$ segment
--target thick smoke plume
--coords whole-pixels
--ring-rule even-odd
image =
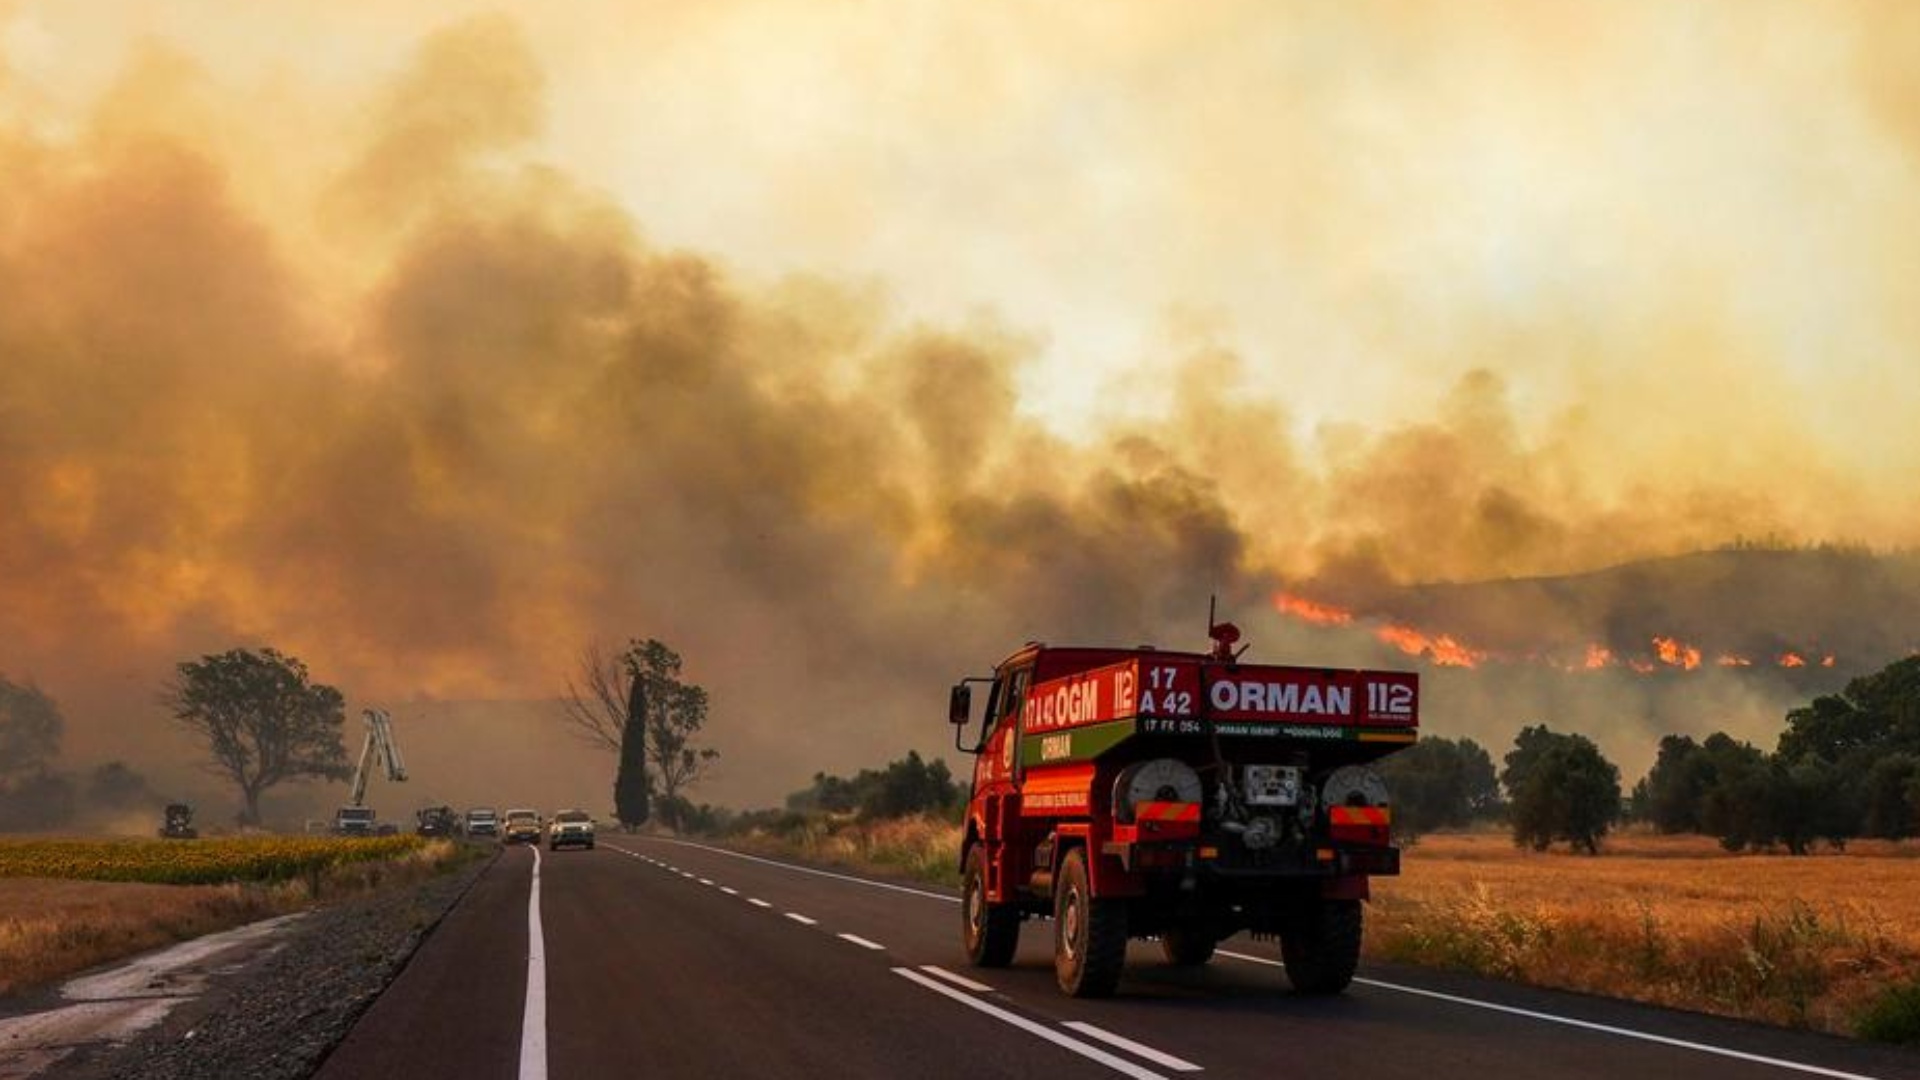
[[[1330,644],[1270,612],[1270,596],[1291,582],[1365,593],[1420,582],[1566,572],[1767,534],[1912,543],[1913,520],[1878,510],[1885,488],[1826,466],[1818,434],[1784,423],[1784,385],[1757,372],[1742,382],[1753,411],[1699,416],[1697,438],[1660,440],[1661,454],[1698,449],[1708,464],[1680,468],[1634,444],[1628,408],[1660,409],[1660,389],[1633,375],[1577,410],[1531,415],[1507,375],[1538,352],[1658,350],[1703,372],[1730,372],[1738,343],[1721,310],[1612,337],[1588,324],[1518,328],[1491,313],[1477,338],[1451,326],[1454,387],[1414,423],[1303,422],[1227,335],[1184,331],[1139,379],[1156,387],[1151,413],[1107,407],[1093,382],[1074,406],[1032,407],[1021,381],[1051,346],[1038,331],[990,314],[938,324],[901,318],[873,289],[818,276],[749,277],[715,256],[656,245],[624,206],[541,158],[551,76],[516,23],[492,16],[436,30],[378,88],[358,87],[350,106],[283,86],[263,105],[161,42],[137,49],[108,91],[63,124],[38,123],[31,89],[0,71],[0,673],[38,680],[70,714],[70,754],[125,758],[179,786],[193,749],[168,730],[153,697],[174,661],[238,644],[275,644],[362,703],[411,701],[432,792],[457,801],[505,800],[504,777],[557,802],[602,800],[612,762],[554,754],[559,725],[515,726],[495,703],[552,698],[585,640],[653,636],[673,643],[715,698],[711,735],[727,760],[712,797],[769,803],[817,769],[847,770],[942,741],[941,688],[1031,638],[1199,646],[1209,592],[1248,625],[1259,657],[1333,663],[1390,659],[1376,644]],[[1433,727],[1489,733],[1551,717],[1605,731],[1615,696],[1529,689],[1517,710],[1486,683],[1453,695],[1435,685]],[[1706,722],[1763,724],[1784,696],[1723,691]],[[1393,312],[1355,308],[1355,327]]]

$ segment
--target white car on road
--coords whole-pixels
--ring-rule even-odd
[[[593,818],[583,810],[564,810],[555,816],[549,827],[549,850],[557,850],[563,846],[579,846],[591,850],[595,845],[595,833]]]

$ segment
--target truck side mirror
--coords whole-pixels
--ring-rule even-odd
[[[963,727],[969,722],[971,711],[971,699],[970,686],[964,682],[952,687],[950,693],[949,722],[957,727]]]

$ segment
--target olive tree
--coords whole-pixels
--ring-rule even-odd
[[[352,771],[343,742],[344,698],[335,687],[313,682],[304,663],[270,648],[256,650],[236,649],[177,665],[176,675],[161,698],[176,721],[206,739],[209,753],[208,770],[236,784],[244,803],[237,820],[243,825],[258,825],[261,794],[283,782],[313,779],[345,779]]]

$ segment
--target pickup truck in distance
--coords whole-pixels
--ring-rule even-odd
[[[536,845],[540,843],[542,825],[539,811],[531,809],[510,809],[506,813],[501,833],[502,843],[531,843]]]
[[[492,807],[479,807],[467,810],[465,817],[465,834],[470,837],[496,837],[499,833],[499,824],[497,812]]]
[[[990,683],[981,735],[962,749],[978,755],[961,848],[963,941],[975,966],[1004,966],[1012,960],[1023,920],[1051,915],[1057,983],[1072,997],[1103,997],[1117,989],[1129,937],[1158,937],[1168,962],[1181,966],[1208,962],[1220,940],[1240,931],[1279,938],[1290,983],[1303,993],[1336,993],[1347,987],[1357,965],[1369,876],[1398,874],[1400,852],[1390,844],[1391,796],[1370,762],[1416,741],[1418,681],[1411,673],[1241,664],[1235,627],[1220,624],[1211,653],[1027,645],[999,665],[991,678],[966,679],[952,689],[949,711],[958,742],[971,718],[970,682]]]

